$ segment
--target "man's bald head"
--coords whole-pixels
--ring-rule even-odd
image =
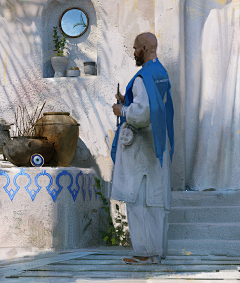
[[[136,37],[135,41],[136,40],[142,45],[146,45],[148,49],[156,51],[157,47],[157,39],[155,35],[149,32],[147,32],[145,33],[140,34]]]
[[[135,49],[134,56],[136,61],[136,65],[139,66],[141,66],[148,61],[153,59],[157,58],[156,52],[157,46],[157,39],[155,35],[149,32],[144,33],[140,34],[135,39],[133,48]]]

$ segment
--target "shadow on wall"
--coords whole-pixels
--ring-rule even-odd
[[[71,163],[71,166],[75,167],[86,168],[92,168],[96,174],[97,176],[101,176],[101,174],[98,166],[95,160],[90,151],[85,144],[79,137],[77,147],[75,153],[75,154]]]
[[[100,238],[98,214],[94,213],[95,209],[100,207],[101,202],[99,197],[96,201],[95,196],[92,201],[82,202],[71,211],[70,212],[69,205],[62,203],[58,203],[54,213],[56,220],[53,230],[52,237],[52,247],[56,250],[72,249],[98,246]],[[78,225],[75,224],[78,223]]]

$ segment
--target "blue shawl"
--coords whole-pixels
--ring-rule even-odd
[[[171,87],[167,72],[157,58],[156,60],[151,60],[145,63],[142,68],[135,75],[131,80],[127,86],[125,94],[126,102],[125,106],[129,106],[133,101],[133,97],[132,88],[135,78],[138,76],[142,77],[145,86],[148,94],[150,107],[150,116],[152,127],[156,155],[159,159],[162,167],[163,153],[166,147],[166,129],[167,127],[168,136],[170,143],[171,149],[169,153],[171,161],[172,163],[172,157],[174,150],[174,134],[173,119],[174,113],[173,106],[170,89]],[[121,116],[120,119],[120,125],[118,126],[112,146],[111,155],[113,162],[115,163],[118,140],[120,127],[126,120],[126,118]],[[165,104],[164,102],[165,98],[167,100]]]

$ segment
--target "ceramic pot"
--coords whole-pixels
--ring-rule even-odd
[[[42,137],[46,137],[50,142],[54,142],[55,153],[52,159],[49,164],[53,166],[65,166],[63,167],[69,166],[74,156],[78,141],[79,131],[79,125],[76,120],[69,116],[69,112],[46,112],[48,113],[43,113],[43,117],[39,120],[37,122],[35,126],[35,132],[36,136]]]
[[[10,136],[9,131],[11,124],[9,124],[2,118],[0,118],[0,154],[3,154],[3,149],[4,143],[6,143],[9,139],[10,141]]]
[[[68,70],[67,73],[67,77],[75,77],[80,76],[80,70]]]
[[[95,62],[84,62],[84,71],[85,75],[97,75],[97,71],[96,64]]]
[[[26,137],[22,136],[24,137],[14,137],[8,141],[7,141],[3,147],[3,153],[7,160],[17,166],[22,166],[27,167],[31,166],[30,159],[33,154],[38,154],[42,155],[44,159],[44,163],[46,163],[50,160],[51,160],[54,154],[54,148],[53,144],[49,142],[46,138]]]
[[[68,59],[66,56],[54,56],[56,57],[52,57],[51,60],[52,66],[55,72],[54,77],[64,77],[66,68],[67,67]]]

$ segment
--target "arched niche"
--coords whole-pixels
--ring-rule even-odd
[[[63,0],[59,1],[55,0],[49,0],[46,4],[42,12],[42,54],[43,78],[49,78],[54,76],[54,71],[51,64],[51,58],[56,54],[53,39],[53,27],[58,27],[58,35],[62,35],[59,28],[59,19],[63,12],[67,9],[73,7],[78,7],[84,10],[88,14],[89,20],[89,26],[86,32],[81,36],[77,38],[71,38],[67,37],[67,42],[65,46],[66,47],[64,53],[68,56],[68,61],[67,70],[71,67],[79,67],[82,72],[83,70],[83,62],[90,61],[97,62],[97,41],[98,37],[97,20],[96,11],[91,1],[91,0],[80,1],[78,0]]]

